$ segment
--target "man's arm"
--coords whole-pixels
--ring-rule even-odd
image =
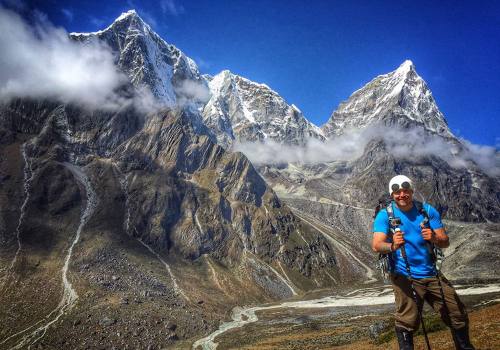
[[[386,242],[387,238],[386,234],[382,232],[373,232],[372,247],[373,251],[378,252],[384,254],[390,253],[398,249],[402,245],[404,244],[403,232],[399,231],[394,233],[393,238],[393,242]]]
[[[373,235],[372,243],[372,247],[373,251],[384,254],[392,252],[392,243],[388,242],[386,242],[387,236],[385,233],[379,232],[374,232]]]

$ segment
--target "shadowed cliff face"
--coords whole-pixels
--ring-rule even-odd
[[[0,184],[0,279],[3,298],[0,304],[1,341],[10,346],[35,344],[39,342],[64,346],[85,342],[92,346],[91,334],[101,322],[124,331],[141,315],[144,329],[161,332],[164,327],[166,313],[176,320],[177,330],[168,329],[169,338],[157,344],[166,344],[204,333],[217,323],[227,309],[237,304],[283,298],[314,288],[334,285],[339,280],[333,248],[316,230],[301,223],[266,184],[242,153],[230,153],[212,142],[208,136],[194,132],[188,113],[180,111],[167,111],[145,116],[128,109],[114,113],[90,112],[71,106],[42,101],[17,100],[0,108]],[[89,326],[70,331],[72,322],[83,322],[89,309]],[[75,336],[68,341],[62,334],[69,331]],[[11,307],[16,307],[16,316],[12,318]],[[102,314],[114,321],[102,321]],[[136,346],[144,345],[137,339]]]
[[[147,120],[142,130],[118,147],[113,156],[123,174],[128,177],[131,212],[129,231],[134,235],[140,235],[146,242],[157,243],[167,249],[172,248],[186,258],[198,258],[201,254],[215,251],[221,257],[232,261],[237,260],[245,248],[255,254],[263,244],[271,248],[261,253],[270,257],[276,256],[281,240],[286,241],[293,230],[293,218],[288,210],[281,207],[280,202],[244,156],[225,152],[222,148],[212,143],[207,136],[194,134],[185,115],[175,114],[154,115]],[[273,229],[272,221],[284,221],[283,230]],[[266,218],[266,211],[274,214]]]

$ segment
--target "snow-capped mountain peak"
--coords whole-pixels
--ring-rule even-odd
[[[257,141],[272,140],[279,143],[300,144],[305,143],[309,137],[324,140],[322,131],[306,119],[297,107],[287,104],[283,98],[266,84],[254,82],[225,70],[210,79],[207,79],[211,94],[210,98],[203,111],[204,123],[213,130],[217,136],[218,142],[227,147],[235,140],[242,141]]]
[[[134,9],[121,14],[112,24],[105,29],[94,33],[73,33],[72,37],[79,41],[99,40],[104,42],[116,53],[118,66],[130,79],[133,85],[139,89],[147,87],[159,103],[168,106],[183,104],[183,100],[191,103],[200,95],[204,95],[200,90],[206,90],[211,97],[209,101],[195,101],[194,115],[202,110],[204,123],[213,131],[221,145],[228,147],[235,139],[241,141],[255,141],[272,140],[279,143],[302,144],[310,138],[325,140],[322,130],[308,121],[298,107],[289,104],[275,91],[265,84],[255,82],[225,70],[214,76],[201,76],[195,62],[174,46],[164,41],[141,18]]]
[[[330,119],[322,128],[326,135],[342,135],[346,129],[355,128],[362,128],[374,124],[397,125],[402,127],[421,126],[433,133],[446,137],[453,137],[451,132],[443,115],[439,110],[430,90],[425,82],[417,73],[412,61],[406,60],[394,71],[377,77],[351,95],[347,101],[341,103]]]
[[[134,8],[123,13],[113,21],[114,22],[107,27],[105,29],[93,32],[72,32],[71,31],[70,36],[74,37],[81,36],[85,37],[86,36],[90,36],[97,35],[112,29],[116,24],[124,21],[129,20],[132,18],[136,18],[136,23],[138,23],[143,24],[141,25],[150,29],[149,25],[146,24],[138,14]]]
[[[411,70],[415,70],[415,67],[412,61],[408,59],[407,59],[399,66],[395,72],[398,74],[403,74],[407,73]]]
[[[127,18],[128,17],[132,16],[136,16],[139,17],[135,9],[131,9],[123,13],[118,17],[116,18],[115,22],[117,22]]]
[[[206,82],[201,76],[195,62],[173,45],[169,44],[153,31],[149,25],[145,23],[134,9],[123,13],[109,26],[105,29],[94,33],[71,33],[72,38],[79,41],[98,40],[107,44],[117,55],[117,65],[130,79],[133,85],[139,89],[148,88],[159,103],[168,106],[178,105],[179,99],[183,99],[185,94],[189,95],[194,83],[206,87]]]

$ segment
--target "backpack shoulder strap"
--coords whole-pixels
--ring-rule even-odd
[[[429,215],[428,215],[427,211],[426,211],[423,203],[419,201],[414,201],[414,204],[420,214],[422,214],[425,218],[429,219]]]
[[[386,210],[389,218],[389,220],[393,218],[394,218],[393,203],[392,201],[389,201],[386,206]]]
[[[386,206],[386,210],[388,215],[389,229],[389,233],[391,237],[394,233],[394,228],[391,223],[394,218],[395,218],[394,215],[393,202],[392,200],[388,202]]]
[[[436,266],[437,259],[437,255],[443,256],[441,251],[439,247],[438,249],[432,242],[428,242],[427,246],[429,251],[429,253],[434,264]],[[429,215],[422,202],[416,201],[414,201],[414,205],[415,205],[419,213],[423,215],[426,222],[426,224],[433,232],[435,231],[431,228],[429,224],[430,220]],[[438,252],[435,251],[437,248]]]

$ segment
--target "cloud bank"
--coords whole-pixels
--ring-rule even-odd
[[[472,161],[490,176],[500,176],[500,154],[495,147],[475,145],[465,140],[461,140],[462,147],[448,143],[441,137],[430,135],[422,128],[404,129],[389,128],[384,126],[374,126],[359,130],[350,130],[343,135],[321,142],[312,138],[302,146],[293,146],[283,145],[268,139],[264,142],[246,143],[235,142],[232,150],[242,152],[254,163],[259,165],[266,164],[277,164],[292,163],[313,164],[325,162],[354,160],[362,155],[367,144],[372,140],[381,139],[385,142],[387,148],[395,157],[400,158],[414,159],[422,157],[435,156],[440,158],[455,168],[470,167]]]
[[[210,98],[210,91],[207,85],[203,81],[185,80],[181,82],[180,86],[176,87],[175,91],[178,96],[177,104],[181,106],[192,103],[197,104],[205,104]]]
[[[71,40],[65,30],[53,27],[49,22],[39,22],[32,26],[28,25],[18,14],[0,7],[0,47],[2,47],[0,70],[0,101],[6,101],[15,97],[54,98],[67,102],[81,103],[87,106],[97,108],[116,108],[124,102],[116,92],[120,85],[126,81],[126,77],[118,71],[114,63],[111,51],[101,43],[89,43],[84,45]]]

